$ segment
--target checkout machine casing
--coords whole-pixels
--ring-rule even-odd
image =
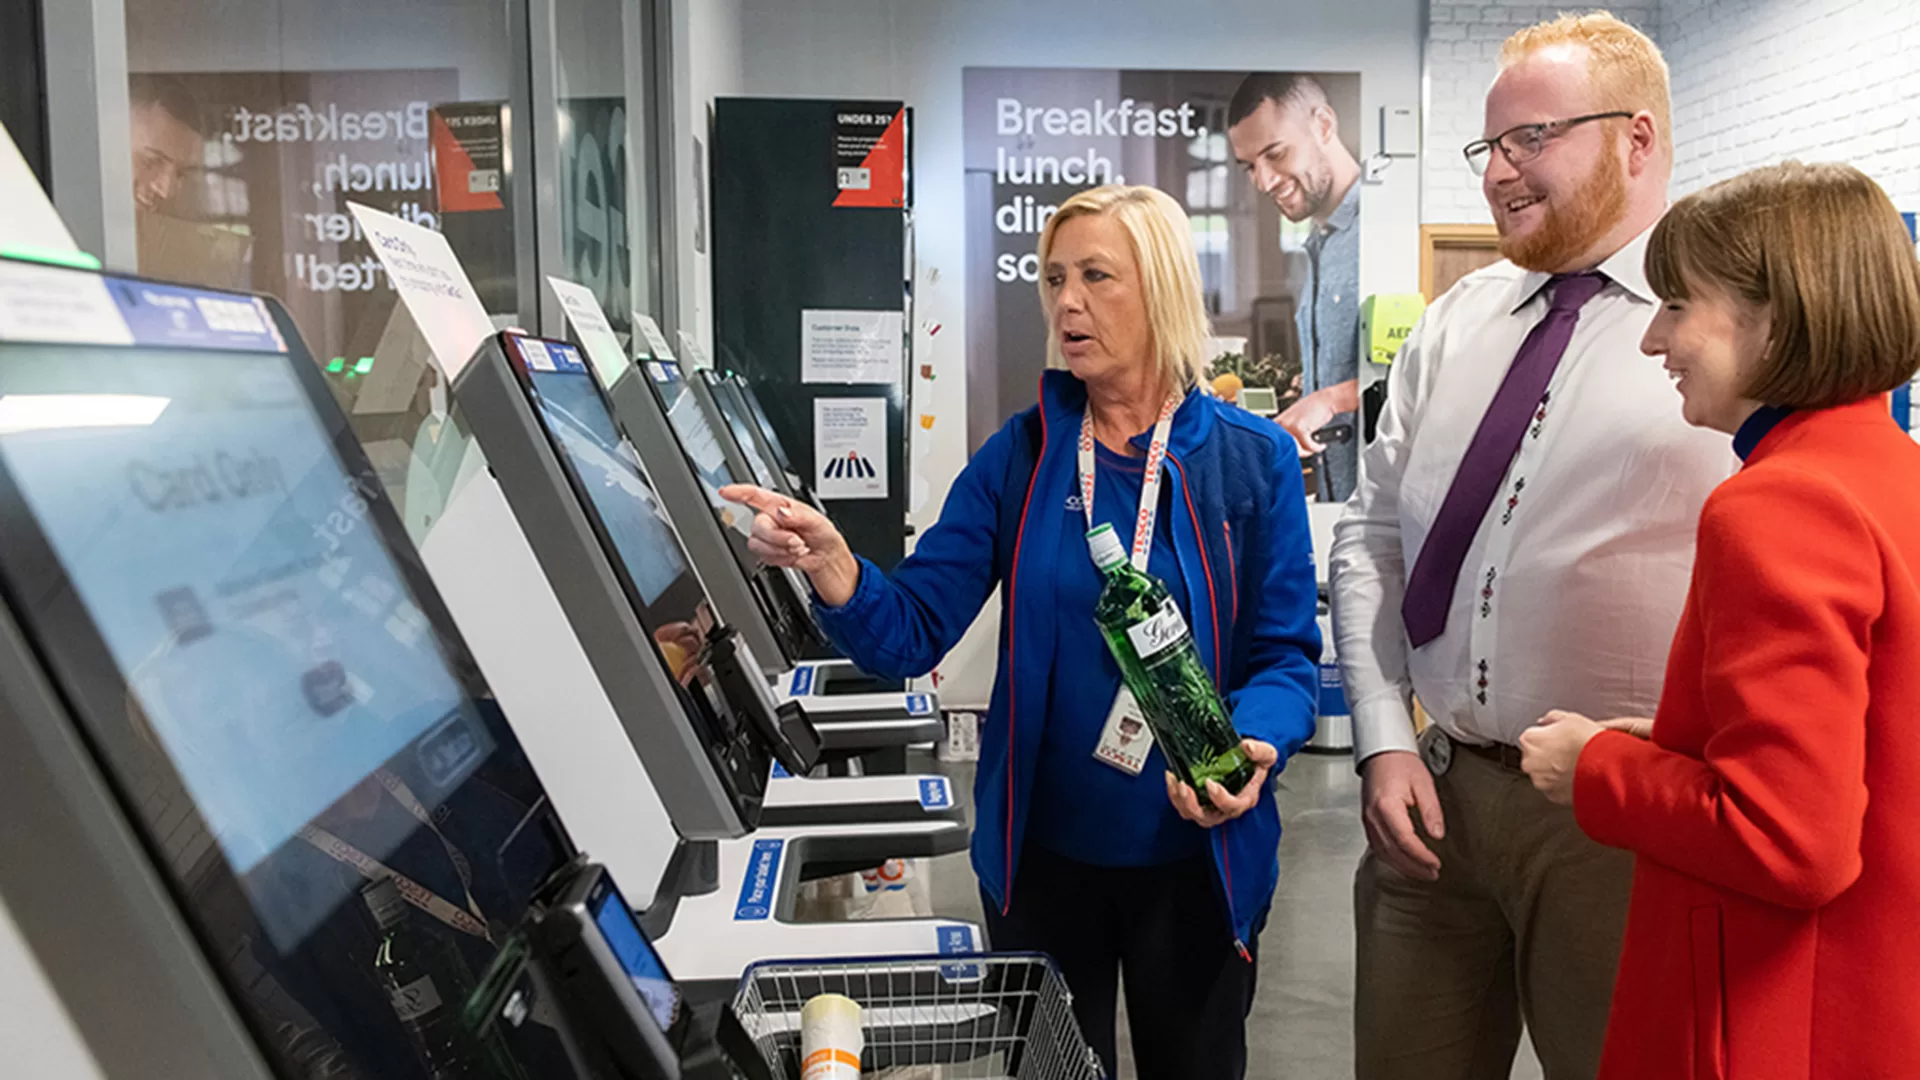
[[[755,458],[741,452],[740,435],[714,397],[710,381],[721,378],[710,371],[686,371],[670,360],[632,365],[606,394],[620,425],[644,461],[660,495],[686,540],[689,553],[723,617],[741,631],[772,677],[783,700],[799,700],[820,727],[824,746],[830,751],[889,747],[870,760],[885,758],[894,771],[904,768],[904,747],[938,741],[945,733],[936,696],[926,691],[910,692],[902,683],[868,678],[848,661],[833,655],[810,609],[811,588],[795,571],[766,564],[726,535],[693,472],[686,447],[668,416],[664,394],[677,383],[681,397],[674,408],[691,410],[717,444],[732,480],[784,490],[759,467],[781,468],[760,449]]]
[[[810,806],[750,833],[759,808],[735,801],[691,729],[671,682],[542,426],[506,344],[527,339],[503,333],[484,343],[453,383],[455,396],[486,451],[498,488],[565,608],[595,669],[626,675],[602,684],[650,771],[698,773],[661,792],[677,825],[681,801],[692,801],[702,821],[718,822],[719,850],[687,863],[699,886],[665,890],[648,913],[647,928],[684,981],[708,983],[737,974],[748,962],[765,957],[926,953],[980,940],[975,927],[946,920],[913,919],[811,924],[789,923],[801,879],[877,865],[891,857],[929,857],[962,849],[969,835],[961,812],[944,789],[932,806],[917,799],[910,819],[883,798],[857,821]],[[842,784],[857,815],[864,787],[859,780],[773,780],[772,784],[826,791]],[[697,520],[712,520],[704,503]],[[551,352],[573,348],[545,342]],[[756,692],[771,696],[763,681]]]

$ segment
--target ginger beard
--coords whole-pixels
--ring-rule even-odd
[[[1625,171],[1618,155],[1609,147],[1575,193],[1568,199],[1549,198],[1543,220],[1531,231],[1519,237],[1501,236],[1499,247],[1501,255],[1524,269],[1545,272],[1559,272],[1588,251],[1626,215],[1628,198]]]

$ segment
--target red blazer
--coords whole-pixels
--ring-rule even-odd
[[[1920,448],[1890,420],[1884,398],[1789,416],[1761,441],[1742,470],[1715,491],[1703,508],[1690,596],[1676,634],[1651,743],[1614,731],[1592,739],[1577,764],[1574,805],[1579,823],[1591,838],[1638,854],[1631,906],[1601,1071],[1604,1080],[1861,1080],[1920,1077],[1920,588]]]

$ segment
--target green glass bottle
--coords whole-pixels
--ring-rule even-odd
[[[509,1075],[499,1068],[504,1049],[470,1031],[461,1018],[461,1007],[474,986],[470,970],[453,943],[416,919],[394,880],[382,879],[362,887],[362,895],[379,928],[379,942],[373,961],[374,972],[404,1027],[429,1080],[500,1080]]]
[[[1229,793],[1239,793],[1256,771],[1202,662],[1185,621],[1162,581],[1134,567],[1110,524],[1100,524],[1086,534],[1095,562],[1106,579],[1095,609],[1095,619],[1156,740],[1177,776],[1192,787],[1204,805],[1211,805],[1205,790],[1208,780],[1218,781]]]

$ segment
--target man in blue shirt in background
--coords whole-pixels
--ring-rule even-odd
[[[1345,501],[1356,486],[1359,446],[1356,416],[1359,407],[1358,360],[1360,166],[1339,137],[1338,119],[1319,83],[1308,75],[1257,73],[1246,76],[1229,105],[1229,138],[1235,155],[1256,189],[1272,199],[1289,222],[1313,222],[1306,246],[1310,271],[1295,313],[1302,358],[1301,399],[1278,416],[1278,422],[1293,436],[1303,457],[1318,455],[1318,492],[1322,501]],[[1313,435],[1334,422],[1349,424],[1349,437],[1328,447]]]

